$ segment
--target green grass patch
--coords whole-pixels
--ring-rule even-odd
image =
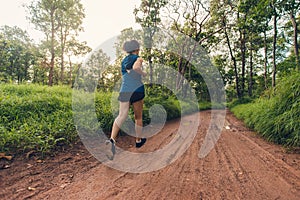
[[[300,147],[300,80],[300,73],[295,73],[295,74],[280,81],[279,85],[270,93],[270,98],[264,97],[258,99],[252,103],[245,104],[239,105],[234,106],[231,110],[236,116],[244,121],[249,127],[253,129],[259,133],[269,141],[289,147]]]
[[[31,150],[38,152],[44,153],[66,144],[71,144],[77,137],[73,123],[72,118],[71,98],[72,92],[71,88],[60,86],[51,87],[34,85],[1,85],[0,102],[0,128],[1,132],[0,137],[0,151],[15,153],[25,152]]]
[[[70,145],[79,139],[74,122],[74,113],[72,105],[73,90],[66,86],[55,86],[51,87],[36,85],[23,85],[1,84],[0,89],[0,152],[5,152],[11,154],[20,154],[32,151],[41,154],[46,154],[57,150],[64,146]],[[197,105],[202,109],[207,109],[213,106],[209,103],[203,102],[198,105],[187,100],[179,102],[174,96],[161,94],[157,95],[146,95],[143,116],[145,126],[151,122],[150,109],[155,104],[161,105],[166,111],[168,120],[180,117],[182,115],[189,114],[197,111]],[[98,93],[84,95],[77,101],[88,101],[90,97],[95,102],[95,108],[87,108],[96,113],[97,120],[104,132],[110,132],[114,119],[117,114],[118,110],[112,109],[111,100],[117,97],[112,97],[112,93],[96,92]],[[93,130],[93,124],[89,124],[90,117],[88,112],[81,108],[84,113],[79,113],[82,125]],[[132,111],[130,116],[133,117]]]

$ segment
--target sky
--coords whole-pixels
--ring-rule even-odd
[[[139,6],[141,0],[80,0],[85,9],[86,18],[83,21],[84,32],[82,32],[78,38],[80,42],[86,41],[89,46],[94,49],[109,39],[120,34],[123,29],[131,27],[135,29],[139,29],[141,27],[135,23],[135,19],[133,13],[134,8]],[[11,26],[17,26],[22,29],[27,31],[32,39],[33,39],[37,42],[44,36],[39,32],[33,29],[35,27],[26,20],[26,9],[21,5],[30,3],[33,0],[1,0],[0,15],[0,26],[6,25]]]

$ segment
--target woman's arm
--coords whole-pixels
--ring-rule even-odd
[[[138,58],[135,62],[133,66],[133,70],[135,70],[135,71],[143,76],[145,76],[148,74],[142,70],[142,66],[143,60],[142,58]]]

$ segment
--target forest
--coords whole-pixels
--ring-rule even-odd
[[[22,152],[32,150],[44,153],[56,149],[60,146],[70,144],[78,139],[72,117],[72,88],[97,89],[96,105],[106,109],[96,109],[98,118],[105,132],[110,130],[113,119],[108,103],[121,79],[120,64],[124,54],[121,50],[124,42],[131,39],[138,39],[143,46],[141,54],[145,61],[145,67],[148,73],[146,83],[147,97],[144,115],[144,124],[150,123],[149,107],[159,101],[165,107],[169,120],[181,116],[177,95],[185,97],[190,93],[189,88],[195,92],[200,110],[212,108],[217,109],[229,108],[251,128],[263,135],[267,140],[290,147],[300,147],[300,103],[299,58],[300,0],[141,0],[140,5],[131,11],[140,27],[140,31],[129,27],[121,31],[114,46],[116,58],[113,62],[103,49],[94,50],[84,41],[78,41],[78,34],[84,31],[83,23],[86,13],[80,0],[35,0],[23,6],[28,13],[27,20],[44,35],[43,40],[38,43],[25,31],[18,27],[0,26],[0,133],[0,152]],[[195,111],[187,100],[184,105],[187,114]],[[165,41],[163,31],[173,34],[172,41]],[[216,98],[211,90],[225,92]],[[209,60],[209,67],[204,63],[204,58]],[[179,49],[177,54],[172,48]],[[86,62],[81,61],[88,55]],[[173,83],[166,87],[168,81]],[[163,80],[160,85],[157,80]]]

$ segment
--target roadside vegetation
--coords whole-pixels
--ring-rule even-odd
[[[233,101],[231,111],[239,118],[243,120],[248,127],[256,131],[269,141],[289,147],[300,147],[300,80],[300,73],[296,73],[282,79],[276,88],[265,91],[264,95],[250,103],[236,104]]]
[[[79,140],[79,138],[73,118],[72,101],[72,89],[67,86],[55,86],[51,87],[32,84],[26,85],[20,85],[6,84],[0,86],[0,132],[0,152],[4,152],[12,154],[31,152],[45,154],[58,150],[71,145]],[[175,96],[157,95],[159,96],[147,96],[145,100],[144,114],[143,119],[145,125],[149,124],[151,120],[149,110],[153,105],[158,104],[163,106],[167,114],[167,121],[179,117],[183,114],[188,114],[197,111],[197,105],[187,102],[179,102]],[[112,92],[95,92],[95,111],[97,115],[99,123],[104,132],[110,132],[114,118],[111,106]],[[210,103],[200,103],[201,109],[206,109],[210,108]]]
[[[263,135],[267,140],[289,147],[300,147],[299,96],[299,74],[300,68],[299,47],[300,1],[290,0],[239,0],[223,1],[215,0],[205,1],[183,0],[141,0],[139,4],[133,11],[136,23],[140,25],[140,31],[129,27],[121,31],[112,46],[115,52],[113,59],[102,49],[91,50],[86,41],[80,41],[78,35],[84,31],[83,24],[86,14],[81,0],[32,0],[24,4],[28,21],[45,36],[36,41],[25,31],[18,27],[0,26],[0,151],[9,154],[32,152],[46,154],[73,144],[79,140],[73,120],[72,99],[73,88],[79,88],[86,92],[93,92],[96,84],[95,108],[99,124],[106,133],[110,131],[114,118],[110,101],[121,79],[120,67],[122,59],[125,55],[121,48],[125,41],[134,39],[140,41],[142,47],[140,55],[144,60],[144,68],[148,75],[145,81],[147,91],[143,116],[145,126],[151,122],[151,107],[156,104],[162,105],[167,113],[167,121],[196,111],[194,103],[185,97],[194,93],[200,110],[224,108],[226,99],[229,108],[252,129]],[[169,30],[168,34],[161,34],[160,30]],[[184,97],[180,100],[177,95]]]

